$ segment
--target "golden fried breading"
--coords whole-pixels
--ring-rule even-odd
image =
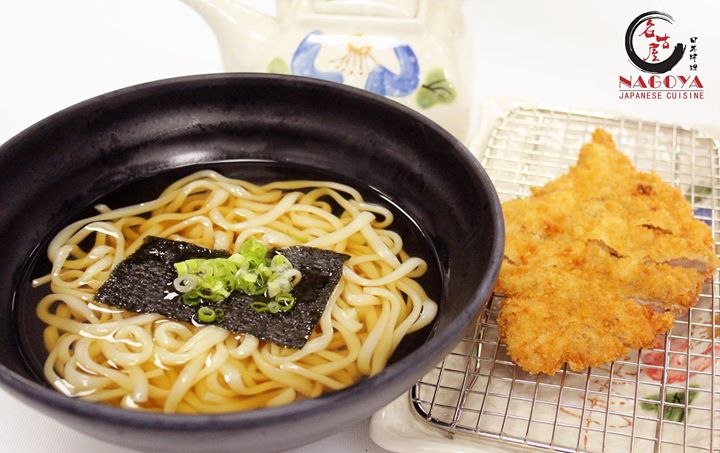
[[[514,249],[522,248],[522,253],[514,253],[506,248],[506,258],[495,290],[498,294],[513,295],[526,295],[543,282],[537,278],[547,278],[554,273],[573,272],[576,279],[590,279],[601,280],[608,291],[658,306],[659,311],[682,311],[693,305],[705,279],[705,274],[695,269],[638,259],[631,256],[616,256],[600,241],[566,241],[553,238],[519,237],[511,242]]]
[[[500,335],[514,361],[529,372],[555,373],[566,362],[573,371],[604,363],[626,355],[629,350],[651,345],[657,335],[671,329],[675,314],[693,305],[704,281],[719,264],[709,227],[693,218],[691,208],[680,192],[654,174],[637,172],[627,157],[617,150],[609,134],[599,128],[593,133],[593,142],[583,146],[577,164],[566,174],[540,188],[534,189],[532,197],[503,203],[506,228],[505,258],[496,288],[497,293],[505,295],[499,317]]]
[[[499,320],[501,334],[511,358],[524,369],[532,373],[542,372],[553,375],[566,361],[570,368],[577,371],[593,365],[609,362],[626,354],[629,349],[652,345],[658,332],[669,330],[674,322],[672,313],[656,313],[651,307],[642,305],[613,293],[608,293],[601,283],[576,277],[571,273],[560,272],[537,291],[522,295],[509,297],[503,301]]]

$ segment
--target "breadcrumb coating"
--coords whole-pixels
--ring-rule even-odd
[[[577,164],[566,174],[533,191],[533,196],[503,203],[506,228],[505,258],[495,292],[506,296],[499,315],[500,335],[511,358],[527,372],[553,374],[566,363],[576,371],[624,357],[631,350],[652,345],[657,335],[671,329],[676,314],[695,304],[703,283],[719,265],[711,232],[707,225],[693,218],[692,208],[679,191],[652,173],[638,172],[627,157],[617,150],[611,136],[604,130],[596,129],[591,142],[583,146]]]

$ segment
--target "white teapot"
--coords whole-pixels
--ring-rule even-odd
[[[385,96],[421,112],[464,141],[468,140],[471,98],[470,48],[461,12],[463,0],[277,0],[277,16],[273,17],[256,12],[233,0],[182,0],[201,14],[214,30],[221,48],[225,69],[231,71],[279,73],[313,77],[354,86]]]

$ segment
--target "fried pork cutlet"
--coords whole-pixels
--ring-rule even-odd
[[[528,372],[553,374],[566,363],[575,371],[605,363],[626,355],[630,350],[652,345],[657,335],[671,329],[676,314],[694,305],[703,283],[719,265],[710,228],[693,218],[692,209],[681,193],[654,174],[637,172],[627,157],[617,150],[611,136],[600,128],[593,133],[592,142],[583,146],[577,164],[566,174],[540,188],[533,189],[531,197],[503,203],[506,228],[505,258],[495,291],[507,297],[502,303],[499,317],[500,335],[512,360]]]

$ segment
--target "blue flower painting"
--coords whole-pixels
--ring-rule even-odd
[[[295,51],[291,63],[291,67],[292,73],[296,75],[312,77],[325,80],[340,83],[344,82],[342,73],[335,71],[330,71],[326,72],[320,71],[315,68],[315,60],[322,47],[321,40],[319,38],[323,33],[319,31],[313,31],[304,38]]]
[[[416,55],[409,45],[401,43],[392,48],[400,68],[399,73],[395,73],[375,60],[371,55],[361,55],[368,61],[372,61],[372,66],[369,70],[364,87],[367,90],[383,96],[402,97],[412,94],[418,88],[420,68]],[[313,31],[302,40],[293,54],[291,65],[292,74],[317,78],[340,83],[344,82],[343,72],[338,71],[321,71],[316,68],[315,64],[323,44],[322,39],[323,33],[319,31]],[[361,48],[361,52],[370,52],[371,46]]]
[[[365,89],[374,93],[381,95],[396,97],[401,97],[409,95],[417,88],[419,81],[419,65],[416,57],[410,46],[406,45],[399,45],[394,47],[394,52],[400,64],[400,74],[395,74],[383,65],[378,65],[369,75],[365,85]]]

